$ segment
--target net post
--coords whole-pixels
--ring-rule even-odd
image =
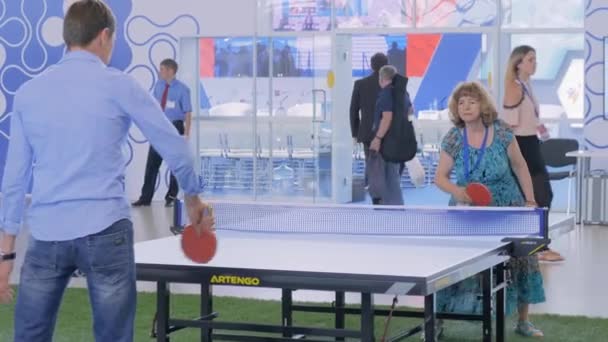
[[[540,217],[540,234],[544,239],[548,239],[549,231],[548,222],[548,218],[549,212],[548,208],[537,208],[534,210],[536,210]]]

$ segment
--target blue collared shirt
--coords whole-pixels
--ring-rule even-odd
[[[165,108],[165,114],[169,120],[173,121],[180,120],[184,120],[186,114],[192,112],[192,108],[189,88],[183,83],[176,79],[174,79],[169,85],[167,100]],[[167,84],[167,82],[161,79],[155,85],[153,93],[155,98],[161,103],[163,94]]]
[[[384,88],[381,88],[376,101],[375,107],[374,120],[372,128],[372,131],[375,132],[379,129],[379,125],[382,118],[382,112],[393,112],[393,101],[392,94],[393,86],[388,86]]]
[[[163,114],[157,101],[133,78],[118,70],[108,67],[95,55],[83,51],[69,52],[61,61],[21,87],[15,96],[11,121],[10,141],[2,185],[3,196],[0,228],[9,234],[17,234],[23,223],[25,194],[32,174],[34,180],[31,206],[28,211],[27,222],[34,239],[49,241],[65,241],[98,233],[117,221],[130,217],[130,206],[125,195],[125,178],[127,137],[132,121],[136,124],[168,164],[187,195],[199,194],[202,189],[200,178],[195,171],[193,156],[186,141]]]

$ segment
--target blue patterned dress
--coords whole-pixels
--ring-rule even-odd
[[[492,206],[523,206],[525,202],[523,196],[518,187],[518,183],[511,170],[507,149],[514,138],[512,131],[501,121],[496,121],[492,126],[494,131],[493,140],[489,140],[483,159],[477,169],[473,169],[479,155],[479,149],[470,147],[469,169],[471,173],[469,181],[483,183],[489,188],[492,194]],[[515,311],[518,304],[532,304],[544,302],[545,298],[542,276],[536,255],[530,257],[512,258],[508,265],[511,271],[511,283],[507,290],[507,312],[511,313]],[[450,313],[481,314],[482,304],[478,297],[481,293],[481,279],[479,275],[465,280],[439,292],[436,297],[437,311]],[[457,185],[463,187],[467,184],[464,173],[463,160],[463,134],[462,129],[454,127],[447,133],[442,142],[442,149],[454,159],[454,167]],[[456,204],[452,197],[450,205]]]

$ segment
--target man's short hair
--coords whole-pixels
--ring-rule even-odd
[[[392,80],[395,76],[398,73],[396,68],[394,66],[390,65],[385,65],[380,69],[379,74],[380,79],[387,80]]]
[[[374,72],[379,72],[380,69],[384,66],[388,64],[388,60],[387,56],[383,53],[377,53],[372,56],[370,61],[371,67]]]
[[[113,36],[116,29],[116,20],[110,8],[102,0],[79,0],[70,6],[64,18],[63,31],[63,38],[65,43],[68,47],[77,46],[84,47],[89,45],[98,35],[103,29],[108,29]]]
[[[178,65],[176,61],[172,59],[166,59],[162,61],[160,65],[173,70],[176,74],[177,73],[178,67]]]

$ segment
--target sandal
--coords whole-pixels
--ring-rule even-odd
[[[544,337],[544,336],[543,332],[535,327],[531,322],[527,321],[519,321],[515,329],[515,332],[520,335],[526,337]]]
[[[557,252],[552,250],[548,250],[543,252],[539,253],[539,261],[552,262],[560,262],[565,260],[564,257]]]

